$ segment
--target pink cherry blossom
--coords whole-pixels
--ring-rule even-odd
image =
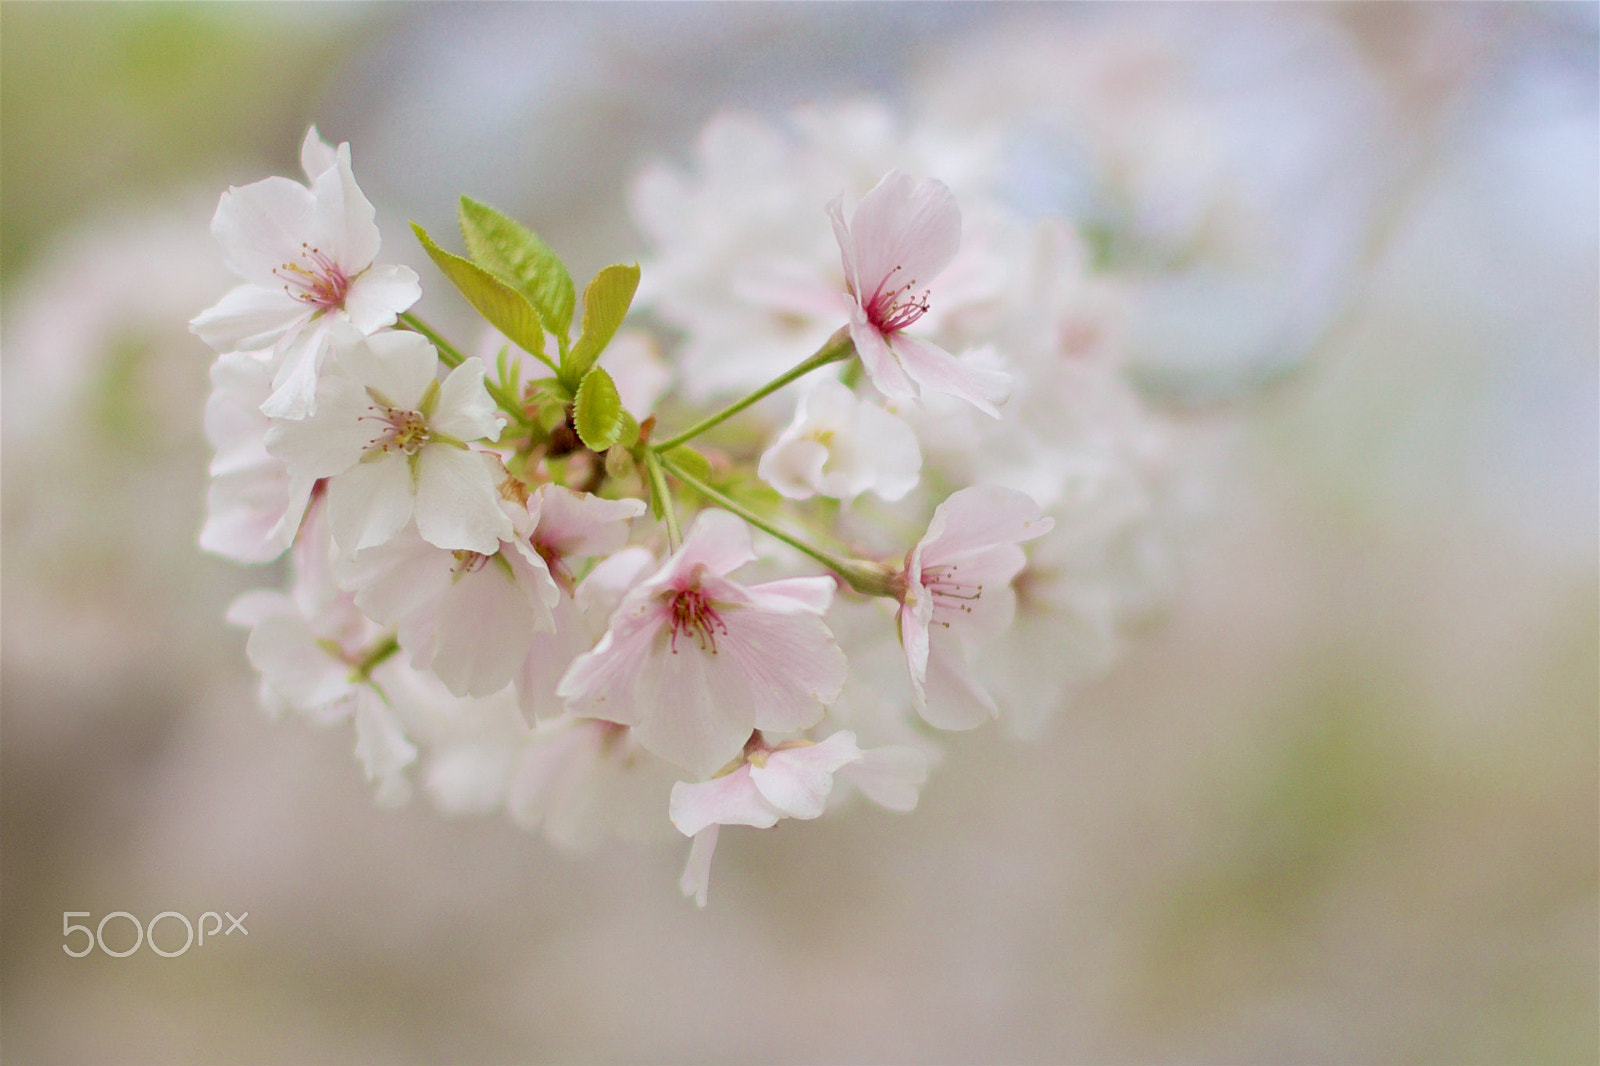
[[[968,659],[970,643],[977,637],[997,634],[1009,625],[1015,610],[1015,594],[1009,584],[1026,563],[1020,543],[1048,533],[1054,523],[1027,494],[997,486],[972,486],[950,495],[935,511],[925,535],[909,552],[899,580],[903,585],[898,623],[917,710],[931,724],[944,729],[969,729],[999,714],[994,701],[973,675]]]
[[[967,364],[929,341],[904,334],[930,309],[928,284],[954,259],[961,240],[961,214],[947,186],[934,179],[915,179],[894,169],[860,200],[847,227],[844,219],[842,194],[827,206],[841,253],[848,292],[851,298],[849,330],[857,352],[872,384],[890,400],[912,400],[921,392],[945,393],[962,399],[998,418],[997,406],[1010,392],[1007,375]]]
[[[835,774],[848,777],[866,796],[892,810],[903,812],[916,807],[918,790],[927,777],[927,761],[920,751],[901,746],[862,750],[853,731],[838,731],[819,743],[801,739],[769,744],[758,730],[750,737],[736,763],[725,768],[714,778],[700,783],[679,782],[672,787],[668,815],[681,833],[695,838],[680,887],[705,907],[710,867],[721,825],[742,825],[768,829],[784,818],[812,820],[823,814],[833,789]]]
[[[572,663],[556,690],[574,713],[633,726],[639,742],[651,752],[704,777],[737,755],[754,728],[793,732],[815,724],[842,688],[848,662],[822,620],[835,588],[832,578],[797,578],[744,587],[726,575],[754,559],[747,526],[725,511],[703,511],[679,548],[656,573],[633,587],[622,599],[598,645]]]

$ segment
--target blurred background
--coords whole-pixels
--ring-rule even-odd
[[[3,358],[3,717],[0,721],[0,1056],[8,1062],[840,1061],[845,1062],[1596,1062],[1597,951],[1600,422],[1597,10],[1593,4],[1284,6],[324,4],[6,4],[0,6],[0,323]],[[875,811],[747,838],[720,856],[711,908],[699,912],[675,891],[684,851],[615,846],[575,859],[497,816],[451,819],[418,800],[398,811],[375,807],[344,732],[270,720],[257,709],[242,633],[221,623],[232,596],[276,578],[198,553],[208,457],[200,421],[211,355],[185,324],[231,285],[206,228],[222,188],[296,170],[306,125],[348,142],[394,259],[439,288],[403,222],[448,231],[460,192],[501,206],[534,224],[580,276],[649,251],[626,213],[630,179],[650,159],[685,160],[704,120],[730,106],[766,113],[868,95],[992,131],[1006,142],[1018,206],[1072,213],[1131,292],[1130,365],[1176,419],[1228,439],[1167,605],[1035,743],[1007,742],[990,729],[955,738],[910,818]],[[175,958],[63,954],[62,912],[248,912],[247,929]]]

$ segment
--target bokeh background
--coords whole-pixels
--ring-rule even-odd
[[[1116,1062],[1595,1062],[1598,1057],[1598,487],[1597,7],[1591,4],[1122,7],[1023,5],[6,4],[0,5],[3,421],[3,714],[0,729],[0,1056],[7,1062]],[[699,126],[724,107],[766,112],[866,95],[988,123],[1018,145],[1019,196],[1039,209],[1081,208],[1067,124],[1184,193],[1259,203],[1295,291],[1253,304],[1186,289],[1152,301],[1140,372],[1177,419],[1226,442],[1197,520],[1180,534],[1175,588],[1114,666],[1027,745],[984,731],[957,738],[910,818],[875,811],[747,838],[720,855],[711,908],[697,912],[674,888],[684,852],[619,846],[571,858],[499,817],[449,819],[419,800],[398,811],[375,807],[344,732],[266,719],[226,603],[267,576],[197,552],[208,456],[199,425],[210,355],[184,324],[230,285],[206,228],[221,188],[295,170],[306,125],[348,142],[388,240],[384,253],[420,269],[426,314],[448,319],[437,280],[403,232],[406,218],[445,232],[462,191],[519,213],[570,259],[575,276],[648,251],[626,214],[628,181],[650,158],[685,159]],[[64,955],[61,913],[249,911],[248,930],[175,959]],[[1120,111],[1115,76],[1094,96],[1030,96],[1027,71],[1073,70],[1113,39],[1132,54],[1156,41],[1180,71]],[[1194,105],[1231,165],[1201,167],[1159,120]]]

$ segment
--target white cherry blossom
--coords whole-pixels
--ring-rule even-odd
[[[476,358],[468,358],[441,383],[436,379],[437,356],[434,347],[416,333],[393,331],[351,341],[319,383],[317,411],[301,421],[278,421],[268,434],[267,449],[284,460],[295,477],[327,477],[332,537],[347,555],[390,540],[414,517],[420,537],[437,547],[493,555],[513,534],[512,522],[501,505],[494,473],[497,457],[472,450],[466,442],[498,439],[503,424],[483,383],[485,366]]]
[[[270,370],[249,354],[225,353],[211,366],[212,391],[206,402],[204,424],[206,436],[214,451],[207,494],[206,520],[200,534],[201,548],[243,563],[265,563],[281,555],[293,540],[311,495],[314,479],[291,476],[284,461],[268,453],[265,444],[270,422],[258,409],[270,391]]]
[[[823,378],[799,402],[793,421],[761,457],[757,474],[785,496],[800,500],[818,494],[848,501],[868,490],[889,501],[901,499],[917,485],[921,459],[915,433],[905,422],[877,405],[858,399],[853,392],[838,380]]]
[[[227,266],[246,281],[192,321],[191,329],[218,351],[260,351],[274,368],[273,391],[262,407],[271,417],[299,419],[314,409],[318,374],[330,344],[338,343],[332,325],[343,322],[365,336],[391,324],[422,295],[418,277],[408,266],[374,264],[381,242],[374,209],[354,180],[347,143],[333,151],[320,141],[313,126],[301,151],[310,187],[279,176],[224,192],[212,223],[212,231],[223,250]]]

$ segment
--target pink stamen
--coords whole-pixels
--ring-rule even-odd
[[[926,591],[934,597],[935,622],[949,628],[949,620],[940,620],[937,616],[938,612],[958,611],[969,614],[973,611],[971,604],[981,598],[983,586],[955,579],[957,566],[952,564],[926,568],[922,571],[921,583]]]
[[[350,280],[333,259],[318,249],[303,243],[300,260],[283,264],[273,273],[285,281],[285,291],[295,298],[323,309],[341,307],[350,287]]]
[[[891,279],[902,270],[897,265],[884,280],[866,303],[864,308],[870,323],[883,334],[896,333],[910,326],[929,310],[928,289],[916,296],[910,295],[916,284],[915,279],[895,288],[887,288]]]
[[[367,409],[375,413],[361,416],[362,420],[370,420],[382,423],[384,428],[366,445],[367,452],[375,449],[385,452],[397,450],[409,456],[414,455],[429,441],[427,419],[418,412],[384,406],[372,406]]]
[[[673,654],[677,654],[676,642],[681,631],[692,635],[701,650],[717,654],[716,634],[719,629],[724,636],[728,629],[717,612],[713,603],[697,589],[679,590],[672,600],[671,613],[671,649]]]

